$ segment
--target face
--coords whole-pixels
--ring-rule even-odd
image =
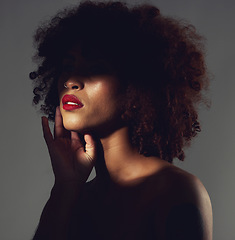
[[[105,74],[105,68],[109,68],[104,61],[87,62],[81,55],[79,49],[73,49],[64,60],[62,66],[62,72],[58,84],[58,88],[60,100],[60,109],[62,116],[64,126],[67,130],[81,132],[96,132],[100,134],[106,134],[106,132],[118,127],[122,124],[121,117],[121,113],[123,98],[120,84],[117,78],[113,75]]]

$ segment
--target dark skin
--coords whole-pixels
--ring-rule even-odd
[[[105,188],[98,183],[96,179],[87,186],[88,196],[81,200],[80,220],[75,218],[72,227],[76,233],[80,232],[81,239],[85,239],[87,235],[92,234],[91,236],[98,236],[102,239],[119,239],[173,239],[177,240],[184,239],[210,239],[210,226],[206,226],[211,221],[211,208],[207,193],[201,183],[193,176],[179,169],[167,167],[153,175],[140,180],[125,186],[112,183]],[[182,185],[179,187],[176,186],[180,181]],[[188,181],[186,185],[182,181]],[[94,230],[89,232],[89,228]],[[83,222],[84,218],[88,221]],[[194,189],[190,188],[194,185]]]
[[[50,131],[47,118],[43,117],[42,122],[44,136],[49,152],[55,177],[55,182],[49,199],[42,214],[39,226],[34,239],[55,239],[59,240],[74,239],[145,239],[178,240],[190,239],[205,240],[212,240],[212,215],[210,199],[202,183],[194,176],[157,157],[147,157],[140,155],[136,149],[132,147],[128,133],[128,127],[122,121],[118,98],[123,96],[116,78],[111,76],[95,76],[91,78],[81,77],[75,71],[71,74],[62,76],[58,83],[58,87],[60,98],[60,106],[56,112],[54,132],[54,137]],[[84,104],[83,108],[71,111],[63,110],[63,104],[61,100],[65,94],[72,94],[78,97]],[[96,167],[96,178],[89,183],[85,183],[93,167]],[[76,70],[76,65],[80,60],[79,54],[73,53],[79,60],[72,63]],[[84,136],[85,144],[80,140],[78,132]],[[64,88],[64,81],[68,87]]]

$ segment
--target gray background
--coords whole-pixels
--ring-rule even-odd
[[[0,115],[1,138],[0,151],[1,155],[0,178],[0,240],[25,240],[31,238],[36,227],[43,207],[49,195],[53,180],[48,154],[42,135],[40,121],[40,116],[30,104],[33,96],[31,82],[28,78],[28,73],[35,68],[30,58],[33,54],[32,35],[39,23],[51,16],[66,5],[78,2],[73,0],[19,0],[0,0],[0,69],[1,76]],[[235,169],[235,114],[234,109],[235,97],[233,93],[235,89],[234,76],[235,48],[235,30],[234,26],[235,20],[235,2],[227,0],[222,1],[186,0],[155,0],[151,1],[160,8],[163,14],[187,19],[198,28],[199,32],[207,38],[207,60],[210,71],[214,76],[211,86],[210,96],[212,101],[211,111],[200,110],[203,130],[187,152],[187,158],[185,162],[178,165],[199,177],[209,192],[212,201],[214,216],[214,240],[235,240],[235,227],[234,223],[235,209],[235,195],[234,191],[235,177],[233,173]]]

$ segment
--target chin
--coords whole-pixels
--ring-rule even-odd
[[[82,130],[81,121],[80,121],[77,119],[76,119],[69,117],[68,118],[64,117],[63,118],[63,124],[64,128],[70,131],[77,131],[75,132]]]

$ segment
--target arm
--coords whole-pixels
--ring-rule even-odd
[[[43,134],[47,145],[55,178],[55,183],[52,189],[50,197],[43,210],[38,227],[33,240],[45,240],[50,239],[63,240],[67,239],[69,223],[71,215],[75,205],[78,204],[82,189],[92,169],[96,158],[95,143],[92,137],[89,134],[84,136],[86,144],[85,150],[76,132],[69,132],[65,130],[62,124],[62,118],[59,109],[57,108],[56,113],[54,131],[54,138],[52,135],[48,123],[48,119],[44,117],[42,119]]]
[[[170,171],[167,175],[164,190],[165,188],[164,196],[161,203],[161,209],[156,214],[156,227],[155,231],[160,239],[169,240],[212,240],[212,209],[210,199],[208,194],[202,183],[194,176],[183,171],[175,170],[177,171]]]

